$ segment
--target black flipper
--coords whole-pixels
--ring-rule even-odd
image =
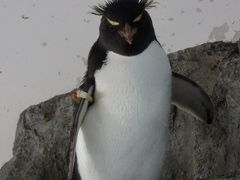
[[[77,162],[75,162],[76,158],[75,153],[75,148],[77,139],[78,131],[80,127],[84,120],[84,118],[90,105],[90,104],[87,99],[81,99],[79,103],[78,108],[73,124],[73,128],[71,136],[71,141],[72,143],[70,148],[69,157],[68,177],[68,180],[72,180],[73,178],[77,178],[77,173],[78,171],[76,166]],[[95,87],[93,84],[92,86],[90,86],[87,92],[88,92],[88,95],[93,96]],[[75,179],[78,180],[80,179]]]
[[[81,178],[80,174],[78,170],[78,166],[77,159],[75,156],[75,161],[74,166],[72,178],[71,180],[81,180]]]
[[[179,74],[173,72],[172,77],[172,104],[177,106],[180,109],[184,111],[189,113],[195,117],[210,124],[212,122],[214,113],[214,107],[208,95],[207,94],[201,87],[191,80]]]
[[[100,69],[105,62],[107,54],[106,50],[105,49],[101,44],[98,38],[97,40],[93,45],[89,53],[88,60],[88,64],[87,71],[83,79],[82,84],[80,87],[80,89],[86,92],[93,97],[93,101],[94,99],[95,85],[95,80],[94,75],[97,70]],[[73,174],[75,179],[76,178],[77,178],[76,172],[72,172],[76,170],[79,171],[74,166],[76,158],[75,157],[75,148],[77,137],[78,131],[83,121],[88,109],[91,105],[93,105],[94,101],[90,103],[85,99],[80,100],[78,110],[75,116],[74,123],[74,128],[72,138],[72,143],[69,155],[70,160],[69,163],[69,167],[68,180],[72,180],[72,176]]]

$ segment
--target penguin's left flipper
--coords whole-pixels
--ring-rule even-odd
[[[214,114],[214,107],[208,95],[207,94],[201,87],[191,80],[179,74],[173,72],[172,77],[172,104],[176,106],[180,109],[184,111],[189,113],[198,119],[199,119],[208,123],[209,124],[212,122]]]

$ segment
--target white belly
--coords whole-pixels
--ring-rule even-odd
[[[76,147],[79,169],[82,180],[159,180],[167,146],[168,138],[168,122],[170,107],[171,85],[171,70],[167,56],[158,43],[154,41],[149,46],[144,52],[136,56],[127,57],[118,55],[109,51],[107,58],[107,64],[95,74],[96,84],[95,103],[90,109],[79,132],[77,142],[77,149]]]

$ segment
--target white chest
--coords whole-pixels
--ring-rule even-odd
[[[88,113],[78,135],[77,150],[79,169],[83,180],[139,180],[144,179],[157,180],[159,177],[165,151],[167,147],[168,127],[168,120],[170,104],[171,88],[171,71],[167,56],[157,42],[152,42],[144,52],[136,56],[127,57],[118,55],[112,52],[108,53],[107,62],[95,75],[96,82],[95,103]]]

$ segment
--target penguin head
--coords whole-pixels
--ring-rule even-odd
[[[146,10],[152,7],[155,7],[156,3],[154,0],[111,0],[113,1],[108,1],[103,5],[98,5],[93,7],[94,12],[90,12],[93,14],[102,16],[100,27],[100,31],[99,40],[106,50],[111,51],[123,55],[135,55],[140,53],[156,38],[154,30],[150,16]]]

